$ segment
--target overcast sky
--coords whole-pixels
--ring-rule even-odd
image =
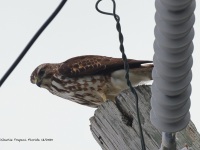
[[[18,66],[0,89],[0,139],[5,138],[17,139],[40,138],[48,138],[54,140],[47,142],[4,142],[0,141],[0,149],[7,150],[19,149],[22,150],[38,150],[42,149],[55,150],[99,150],[101,149],[93,138],[89,126],[89,118],[93,116],[95,109],[83,106],[77,104],[50,94],[47,90],[39,88],[30,83],[30,76],[33,70],[39,65],[46,62],[50,63],[61,62],[75,56],[90,54],[111,56],[112,57],[122,57],[119,49],[118,34],[115,28],[116,24],[114,19],[110,16],[106,16],[98,13],[95,9],[95,0],[72,0],[67,2],[64,8],[36,42]],[[1,20],[0,31],[0,78],[4,74],[31,38],[41,25],[58,5],[60,1],[56,0],[46,1],[48,0],[15,0],[3,1],[0,1],[0,16]],[[125,0],[121,1],[117,0],[117,12],[121,18],[121,25],[125,40],[124,44],[126,53],[128,58],[152,60],[153,54],[153,46],[154,36],[153,32],[155,24],[154,19],[155,8],[154,10],[154,0]],[[194,40],[195,48],[193,55],[194,60],[192,85],[193,89],[191,97],[192,105],[190,109],[192,120],[200,132],[199,106],[200,104],[199,97],[199,81],[200,71],[199,67],[200,62],[199,58],[200,54],[200,10],[198,4],[196,9],[195,38]],[[106,0],[100,7],[108,11],[113,9],[110,1]],[[200,4],[200,0],[196,1]]]

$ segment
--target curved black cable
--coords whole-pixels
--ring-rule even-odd
[[[53,20],[63,7],[64,5],[67,1],[68,0],[62,0],[58,6],[50,16],[39,29],[32,38],[21,53],[11,66],[4,75],[1,79],[0,82],[0,87],[2,86],[4,82],[16,67],[23,58],[28,51],[37,39],[50,23]]]
[[[121,31],[120,18],[116,13],[116,4],[114,0],[112,0],[113,4],[113,13],[105,12],[100,10],[98,7],[99,3],[103,0],[98,0],[95,6],[96,10],[101,13],[106,15],[110,15],[114,16],[115,19],[117,23],[116,26],[117,30],[119,33],[120,49],[120,50],[122,54],[122,58],[124,62],[124,69],[126,70],[126,74],[125,77],[127,81],[127,85],[128,85],[131,91],[134,95],[136,99],[136,108],[137,116],[139,127],[141,142],[141,144],[142,150],[146,150],[145,142],[143,134],[139,112],[138,97],[137,93],[136,92],[129,79],[129,66],[126,55],[124,49],[123,42],[124,40],[123,35]]]

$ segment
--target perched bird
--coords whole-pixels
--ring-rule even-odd
[[[61,63],[53,64],[47,63],[39,65],[33,72],[31,76],[31,82],[41,87],[46,89],[53,94],[80,104],[92,107],[97,107],[107,100],[114,100],[115,98],[120,92],[128,87],[126,83],[124,65],[122,58],[115,58],[103,56],[91,55],[85,55],[72,58],[66,61]],[[146,61],[140,60],[128,59],[129,67],[129,77],[131,82],[134,87],[146,81],[152,80],[152,72],[153,66],[152,61]]]

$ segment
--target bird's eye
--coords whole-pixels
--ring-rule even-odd
[[[45,69],[44,71],[43,69],[39,71],[38,75],[41,77],[45,74]]]

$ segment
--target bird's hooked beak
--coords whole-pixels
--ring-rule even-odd
[[[35,84],[39,87],[41,87],[42,81],[42,80],[37,77],[33,75],[31,77],[31,83]]]
[[[39,87],[41,87],[42,81],[41,79],[40,81],[36,82],[36,85]]]

